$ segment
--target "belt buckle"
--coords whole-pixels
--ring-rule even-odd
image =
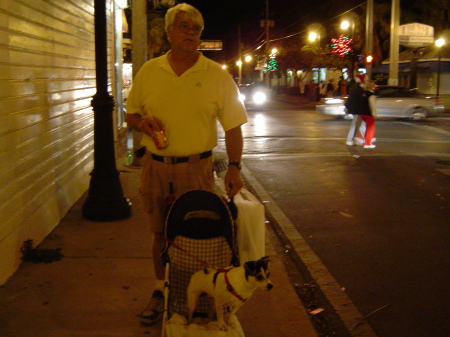
[[[188,156],[188,163],[195,163],[199,162],[201,158],[200,154],[194,154],[196,155],[192,155]]]
[[[176,164],[177,162],[177,158],[175,157],[163,157],[164,163],[167,164]]]

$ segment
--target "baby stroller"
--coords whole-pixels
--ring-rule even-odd
[[[174,337],[207,336],[244,337],[242,329],[238,321],[230,322],[230,327],[228,331],[220,331],[215,321],[211,319],[211,305],[206,297],[201,297],[194,315],[194,322],[187,325],[187,288],[192,274],[206,267],[220,268],[238,264],[238,255],[235,237],[235,225],[230,209],[234,209],[234,203],[229,207],[225,198],[214,193],[203,190],[193,190],[185,193],[175,200],[171,207],[166,220],[166,236],[167,244],[162,256],[166,263],[165,309],[162,327],[162,336]]]

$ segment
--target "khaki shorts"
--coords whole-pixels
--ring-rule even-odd
[[[173,194],[177,197],[190,190],[201,189],[215,192],[215,185],[213,171],[213,156],[198,161],[193,163],[185,163],[169,164],[160,162],[152,159],[148,151],[143,158],[143,164],[141,176],[141,182],[140,193],[142,198],[144,210],[148,214],[151,231],[157,233],[164,232],[165,220],[168,210],[165,206],[165,202],[170,193],[170,183],[172,183],[174,189]]]

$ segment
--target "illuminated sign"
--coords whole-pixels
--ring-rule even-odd
[[[416,48],[425,46],[430,45],[434,43],[434,27],[428,25],[417,23],[413,23],[409,24],[403,25],[399,27],[399,43],[406,46]]]
[[[202,40],[200,43],[198,50],[204,50],[206,51],[211,50],[215,50],[219,51],[222,50],[222,41],[220,40]]]

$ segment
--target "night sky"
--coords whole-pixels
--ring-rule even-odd
[[[225,62],[237,56],[238,51],[238,37],[239,25],[241,29],[241,40],[245,49],[257,46],[259,41],[264,40],[264,28],[260,28],[260,20],[265,19],[266,0],[186,0],[186,2],[194,6],[202,12],[205,22],[205,29],[201,39],[223,40],[223,51],[205,52],[205,55],[219,62]],[[270,19],[274,20],[276,26],[271,29],[270,39],[274,39],[283,37],[306,29],[309,24],[316,22],[325,22],[333,17],[365,2],[361,0],[311,0],[307,1],[299,0],[269,0],[269,7]]]
[[[240,27],[243,50],[251,52],[265,39],[264,28],[260,27],[260,21],[265,19],[266,0],[184,0],[201,11],[205,20],[205,29],[201,39],[218,40],[223,40],[223,51],[205,52],[205,55],[221,63],[229,61],[233,63],[238,55],[238,32]],[[270,19],[275,21],[275,27],[270,29],[270,40],[281,39],[292,34],[305,34],[310,24],[319,23],[326,27],[332,22],[338,20],[338,16],[353,10],[364,11],[366,0],[269,0],[269,7]],[[422,0],[400,1],[401,8],[406,9],[424,1]],[[392,0],[375,0],[375,5],[386,4],[391,5]]]

